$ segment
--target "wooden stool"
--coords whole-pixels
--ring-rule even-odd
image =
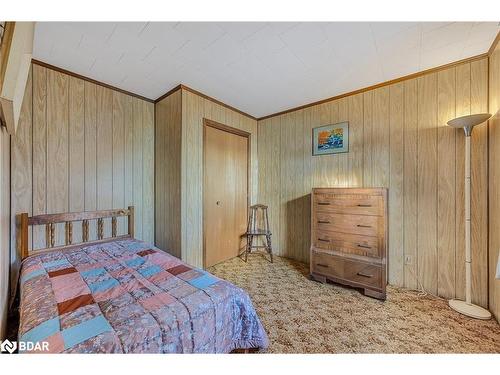
[[[271,238],[272,234],[270,230],[267,209],[267,205],[257,204],[250,207],[249,217],[246,235],[247,239],[247,244],[245,254],[245,262],[247,262],[247,258],[252,249],[263,248],[267,251],[270,256],[271,263],[273,263],[273,256],[272,251]],[[265,245],[254,245],[254,239],[259,237],[265,237]],[[264,228],[258,228],[257,223],[259,216],[259,210],[261,213],[261,221],[264,225]]]

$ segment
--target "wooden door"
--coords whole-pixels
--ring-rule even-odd
[[[204,135],[204,250],[205,257],[204,262],[205,268],[237,256],[239,252],[241,235],[246,232],[247,218],[248,164],[248,137],[236,134],[205,124]]]

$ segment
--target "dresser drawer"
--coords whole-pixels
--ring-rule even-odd
[[[314,194],[314,204],[317,212],[324,212],[361,215],[370,215],[379,216],[383,215],[383,199],[381,196],[371,195],[331,194],[322,193],[322,194]]]
[[[344,260],[344,269],[343,271],[345,279],[367,286],[374,287],[382,289],[384,287],[382,284],[382,266],[380,266],[359,262],[348,260]]]
[[[344,260],[341,258],[331,256],[331,255],[319,252],[313,251],[311,254],[311,268],[313,272],[334,277],[339,278],[343,278],[344,264]]]
[[[384,286],[382,282],[383,270],[382,266],[351,260],[321,252],[313,251],[311,260],[312,264],[312,272],[318,274],[332,277],[368,287],[379,289],[384,289]]]
[[[328,231],[375,237],[379,235],[379,231],[378,227],[380,218],[377,216],[347,215],[317,212],[313,218],[314,222],[314,228],[318,231]]]
[[[376,257],[380,257],[381,255],[379,250],[378,239],[377,237],[350,234],[316,230],[313,234],[313,243],[314,247],[329,250],[333,250],[351,254],[356,254],[361,256]]]

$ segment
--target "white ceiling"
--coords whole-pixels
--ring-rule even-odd
[[[126,22],[122,23],[38,22],[35,31],[34,58],[152,99],[155,99],[181,83],[257,117],[266,115],[347,92],[486,52],[500,29],[497,22],[416,23],[372,22],[293,23],[289,22],[218,23],[200,22]]]

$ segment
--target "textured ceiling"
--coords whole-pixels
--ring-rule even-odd
[[[182,83],[252,115],[259,117],[375,84],[486,52],[500,29],[497,22],[416,23],[362,22],[304,23],[256,22],[211,23],[207,22],[126,22],[122,23],[38,22],[35,33],[34,58],[137,94],[154,99]]]

